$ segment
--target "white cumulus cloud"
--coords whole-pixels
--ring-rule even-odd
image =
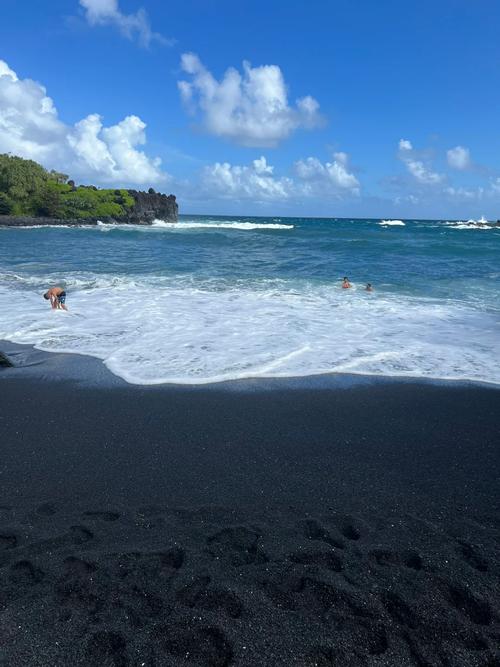
[[[348,193],[358,195],[360,191],[360,183],[354,174],[348,171],[348,157],[346,153],[342,152],[334,153],[334,161],[323,163],[315,157],[309,157],[303,160],[297,161],[294,165],[294,170],[297,177],[303,181],[302,190],[306,193],[313,194],[314,191],[320,194],[336,194],[340,195]]]
[[[399,150],[402,151],[410,151],[414,148],[413,147],[410,141],[404,139],[400,139],[399,144]]]
[[[19,79],[15,72],[4,62],[0,60],[0,153],[10,153],[41,162],[46,167],[64,171],[76,178],[93,180],[97,183],[140,185],[165,182],[168,176],[161,171],[159,158],[150,158],[136,147],[145,144],[145,124],[138,116],[131,115],[111,127],[104,127],[99,114],[91,114],[71,127],[59,119],[57,109],[42,85],[29,79]]]
[[[19,155],[37,160],[44,161],[60,152],[64,144],[65,138],[65,127],[58,118],[57,113],[51,98],[47,96],[45,88],[39,84],[29,79],[19,80],[18,76],[5,62],[0,60],[0,152],[11,152]]]
[[[483,187],[476,188],[474,189],[462,187],[456,187],[450,186],[444,189],[444,193],[450,197],[454,199],[461,200],[477,200],[482,198],[485,193],[485,191]]]
[[[428,185],[436,185],[442,183],[444,180],[444,175],[433,171],[421,160],[416,158],[414,152],[413,147],[410,141],[402,138],[399,142],[399,156],[405,165],[410,174],[421,184]]]
[[[491,183],[491,188],[492,192],[496,193],[500,193],[500,177],[498,177],[493,181]]]
[[[11,69],[10,68],[5,61],[1,60],[0,61],[0,77],[5,76],[5,77],[9,77],[14,82],[18,80],[17,74]]]
[[[447,157],[448,165],[453,168],[459,170],[463,170],[467,169],[470,165],[470,151],[466,148],[461,146],[457,146],[447,151]]]
[[[184,53],[181,58],[181,69],[192,78],[178,82],[178,87],[183,101],[192,113],[200,112],[205,129],[211,134],[228,139],[245,146],[275,146],[299,128],[312,128],[323,122],[319,112],[319,104],[311,95],[296,100],[296,105],[289,105],[287,89],[281,69],[276,65],[268,65],[253,67],[247,62],[243,62],[243,74],[231,66],[219,82],[194,53]]]
[[[137,38],[141,46],[148,47],[152,41],[158,41],[164,43],[170,42],[159,34],[152,31],[149,19],[145,10],[141,7],[136,13],[124,14],[119,7],[118,0],[79,0],[81,5],[85,11],[85,15],[88,22],[91,26],[100,25],[112,25],[118,28],[121,33],[130,40]]]
[[[248,199],[255,201],[271,201],[287,199],[292,191],[293,183],[291,179],[285,177],[277,178],[273,175],[274,168],[268,164],[266,158],[262,156],[247,166],[232,165],[228,162],[211,164],[203,169],[201,178],[203,190],[215,198]]]
[[[101,117],[97,114],[92,114],[76,124],[72,132],[67,135],[68,143],[77,158],[80,165],[80,170],[84,172],[88,170],[99,175],[100,180],[104,182],[121,182],[143,184],[157,182],[165,179],[160,170],[161,162],[159,158],[149,158],[141,151],[137,150],[136,146],[145,144],[146,140],[145,133],[146,124],[138,117],[134,115],[128,116],[117,124],[106,128],[102,123]]]
[[[348,156],[344,153],[335,153],[333,162],[321,163],[317,158],[311,157],[296,162],[293,166],[294,178],[275,175],[273,166],[269,164],[264,156],[254,160],[248,165],[233,165],[227,162],[217,162],[204,168],[201,173],[201,182],[199,191],[202,196],[217,199],[250,200],[256,202],[290,201],[331,197],[342,198],[350,195],[358,196],[360,189],[359,181],[347,169]]]

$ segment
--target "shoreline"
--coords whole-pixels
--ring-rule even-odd
[[[143,221],[139,219],[126,220],[103,216],[99,217],[66,219],[58,218],[41,217],[19,216],[2,216],[0,218],[0,227],[13,228],[21,228],[25,227],[29,228],[38,227],[73,227],[96,226],[100,224],[114,224],[127,226],[134,225],[151,226],[151,221]],[[167,218],[166,222],[177,222],[177,218]]]
[[[259,389],[279,390],[296,389],[339,389],[354,385],[379,384],[410,384],[435,385],[447,387],[476,387],[500,391],[500,383],[496,383],[468,378],[446,378],[411,375],[384,375],[364,373],[330,372],[296,376],[253,376],[202,382],[163,382],[144,384],[130,382],[115,374],[107,368],[103,360],[91,355],[77,353],[39,350],[35,345],[16,343],[0,338],[0,349],[13,363],[13,368],[9,368],[9,373],[18,376],[42,377],[46,379],[65,379],[92,384],[150,389],[184,389],[188,390],[221,389],[240,391]]]
[[[2,445],[0,520],[0,654],[7,663],[31,666],[104,665],[279,667],[326,665],[419,665],[488,666],[499,662],[500,612],[500,506],[499,391],[475,384],[336,378],[311,383],[247,381],[227,386],[137,386],[115,378],[98,359],[20,349],[27,367],[0,370],[0,441]]]

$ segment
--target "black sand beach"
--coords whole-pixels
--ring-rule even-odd
[[[244,383],[236,387],[184,388],[95,385],[43,374],[43,363],[35,376],[18,369],[0,368],[0,665],[234,666],[430,665],[493,667],[500,664],[500,390],[475,385],[361,381],[334,387]]]

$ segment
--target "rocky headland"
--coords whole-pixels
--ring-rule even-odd
[[[108,223],[149,225],[156,219],[175,223],[178,219],[178,205],[174,194],[168,195],[156,192],[150,188],[148,192],[132,190],[126,191],[134,200],[133,206],[121,215],[105,216],[101,215],[82,218],[62,217],[15,215],[0,215],[0,226],[41,226],[52,225],[71,226],[94,225],[99,222]]]
[[[94,185],[78,185],[67,175],[53,170],[49,171],[35,161],[8,154],[0,154],[0,226],[88,225],[100,222],[126,224],[150,224],[156,219],[173,222],[178,220],[178,207],[175,196],[162,194],[150,187],[147,192],[121,188],[99,188]]]

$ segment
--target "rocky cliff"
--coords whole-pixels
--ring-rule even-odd
[[[0,226],[33,226],[56,225],[92,225],[98,222],[128,224],[150,224],[156,219],[171,222],[176,222],[178,218],[178,206],[175,196],[158,193],[151,188],[148,192],[128,190],[129,194],[134,198],[134,205],[124,216],[116,217],[64,218],[55,218],[43,216],[32,217],[24,216],[0,215]]]
[[[134,206],[124,219],[118,221],[131,224],[149,224],[156,219],[175,222],[178,218],[178,207],[175,195],[168,195],[157,193],[152,188],[147,192],[128,190],[129,194],[134,198],[135,202]]]

